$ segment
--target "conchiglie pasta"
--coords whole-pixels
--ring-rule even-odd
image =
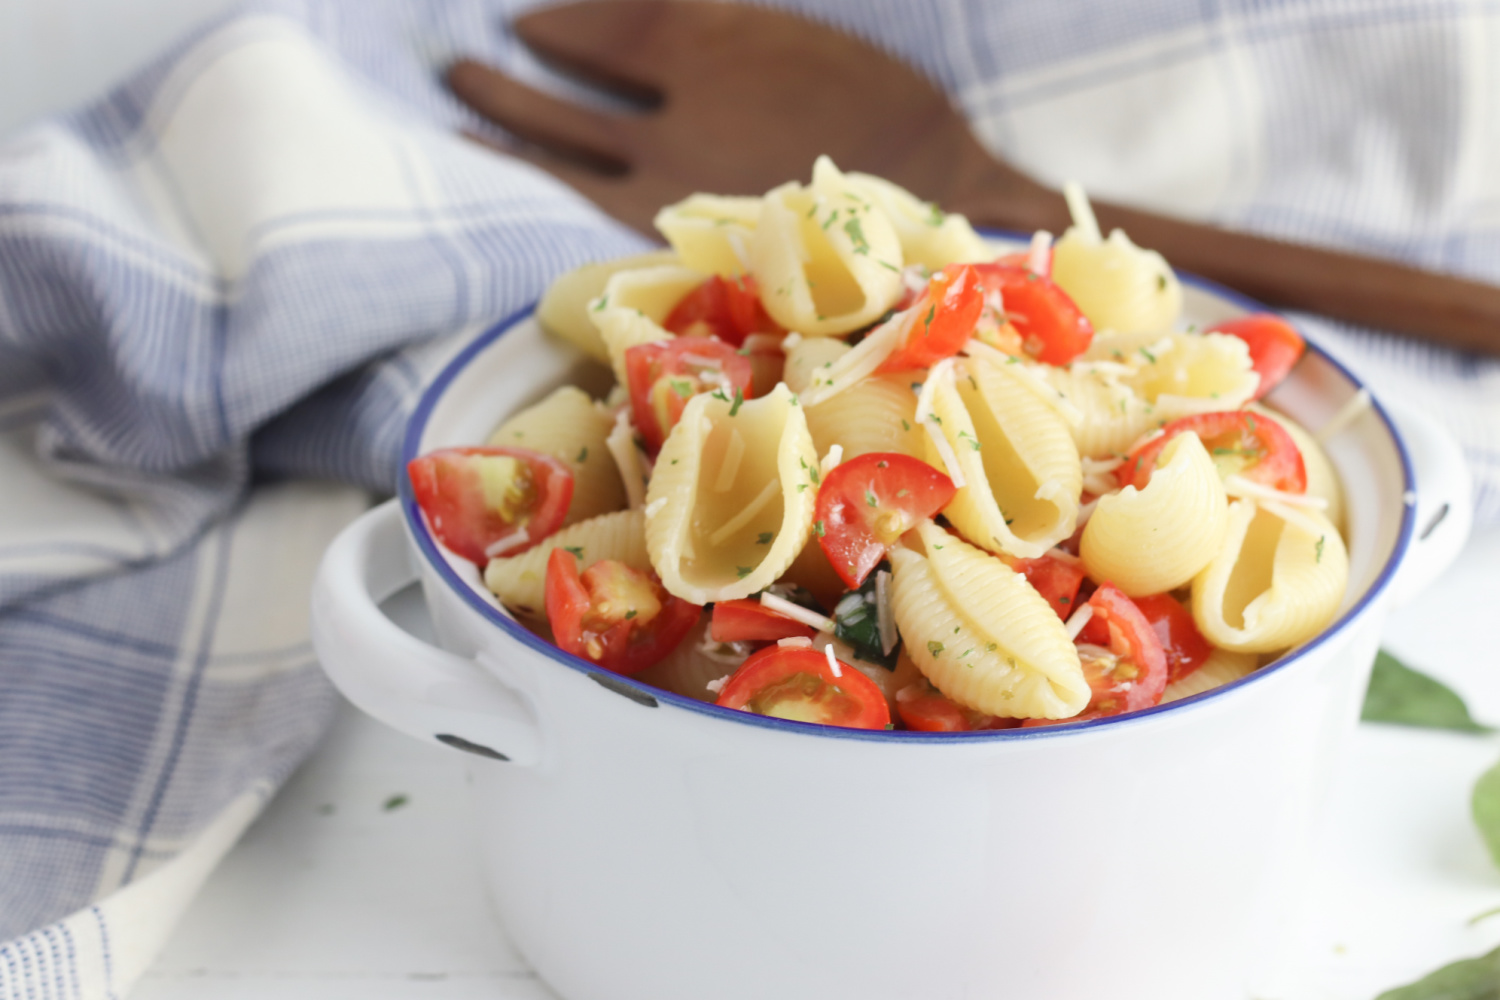
[[[536,318],[548,333],[577,347],[599,362],[609,363],[609,356],[590,312],[590,303],[602,295],[609,279],[618,272],[676,264],[676,255],[670,251],[658,251],[609,261],[586,264],[567,272],[552,281],[544,293],[536,309]]]
[[[1320,514],[1307,510],[1275,512],[1258,507],[1253,501],[1243,500],[1230,504],[1228,525],[1222,549],[1192,583],[1192,612],[1199,631],[1216,646],[1240,652],[1268,652],[1294,646],[1314,636],[1332,621],[1344,596],[1348,575],[1347,551],[1337,529]]]
[[[563,386],[540,402],[508,418],[489,438],[489,445],[524,447],[549,454],[563,461],[573,472],[575,490],[563,524],[572,524],[626,506],[626,494],[607,442],[614,421],[585,392],[573,386]]]
[[[1168,686],[1162,695],[1161,703],[1165,704],[1208,691],[1240,679],[1250,674],[1257,668],[1258,658],[1253,654],[1236,652],[1215,648],[1207,660],[1191,673]]]
[[[1180,434],[1168,443],[1148,484],[1141,491],[1130,485],[1118,493],[1102,496],[1083,531],[1080,554],[1089,576],[1097,582],[1112,582],[1127,595],[1135,597],[1161,593],[1186,584],[1215,556],[1222,544],[1228,520],[1227,496],[1216,468],[1196,434]]]
[[[1033,559],[1073,533],[1076,524],[1082,480],[1079,455],[1068,428],[1058,413],[1020,380],[1024,378],[1009,365],[992,363],[980,357],[945,362],[933,367],[921,392],[932,413],[926,417],[934,439],[940,435],[951,453],[947,457],[935,439],[927,441],[928,462],[941,469],[953,459],[961,470],[963,483],[943,514],[965,537],[987,549]]]
[[[1158,252],[1137,247],[1121,230],[1114,230],[1106,240],[1070,227],[1053,249],[1052,279],[1071,297],[1096,328],[1128,333],[1171,330],[1182,309],[1182,291],[1174,272]]]
[[[962,215],[942,212],[935,204],[922,201],[904,189],[884,179],[863,173],[852,172],[845,175],[847,184],[881,210],[891,222],[899,240],[905,263],[921,265],[934,272],[951,263],[973,263],[993,260],[996,254]]]
[[[1067,400],[1082,416],[1068,428],[1081,457],[1104,458],[1125,453],[1135,441],[1164,422],[1158,415],[1155,406],[1142,399],[1127,386],[1122,385],[1113,370],[1091,364],[1068,367],[1043,368],[1043,378]]]
[[[602,295],[590,305],[590,314],[599,332],[618,383],[627,384],[624,355],[630,347],[667,339],[674,336],[661,326],[678,302],[707,278],[703,272],[680,266],[662,266],[619,272],[610,278]]]
[[[786,353],[783,378],[789,388],[795,393],[801,394],[814,387],[825,384],[832,378],[832,372],[840,359],[851,352],[850,346],[836,338],[804,338]]]
[[[761,212],[761,199],[757,197],[694,194],[684,200],[659,211],[654,220],[654,225],[676,252],[683,265],[707,273],[733,277],[748,270],[749,246]]]
[[[1138,346],[1129,356],[1136,369],[1135,374],[1122,380],[1147,402],[1155,405],[1159,418],[1169,421],[1192,414],[1239,408],[1251,400],[1259,383],[1259,376],[1254,372],[1245,342],[1234,336],[1213,333],[1201,335],[1178,332],[1166,335],[1147,345]]]
[[[926,556],[900,545],[892,549],[892,610],[908,652],[926,677],[948,698],[970,709],[997,716],[1058,719],[1076,716],[1087,704],[1091,695],[1076,649],[1060,619],[1030,585],[1001,560],[954,537],[929,521],[917,528]]]
[[[767,193],[751,246],[751,268],[769,315],[785,328],[818,337],[849,332],[876,320],[894,304],[902,291],[901,268],[903,264],[899,240],[889,219],[851,185],[825,156],[815,163],[811,186],[789,183]]]
[[[826,454],[833,445],[840,445],[844,460],[872,452],[896,452],[917,457],[923,457],[926,441],[924,433],[915,423],[916,397],[906,377],[897,375],[866,378],[845,391],[820,403],[806,407],[807,423],[819,454]]]
[[[565,527],[522,554],[509,558],[491,559],[485,567],[484,578],[486,586],[507,606],[529,616],[544,615],[546,566],[553,550],[560,548],[569,549],[578,555],[581,569],[605,559],[617,560],[645,573],[651,569],[645,542],[645,521],[639,508],[605,514]]]
[[[783,384],[768,396],[736,403],[704,393],[691,398],[660,451],[647,492],[647,545],[653,565],[668,591],[696,604],[745,597],[774,583],[791,564],[809,538],[818,477],[818,460],[801,407]]]

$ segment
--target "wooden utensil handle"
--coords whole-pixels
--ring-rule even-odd
[[[1138,245],[1160,251],[1174,267],[1208,278],[1278,308],[1302,310],[1364,326],[1404,333],[1422,339],[1475,352],[1500,356],[1500,287],[1425,271],[1381,259],[1254,236],[1097,201],[1093,207],[1102,231],[1122,228]],[[956,210],[964,211],[975,224],[1029,230],[1047,228],[1059,234],[1070,222],[1061,194],[1026,191],[1027,197],[1017,197],[1013,189],[1026,184],[1010,171],[991,171],[992,192]]]

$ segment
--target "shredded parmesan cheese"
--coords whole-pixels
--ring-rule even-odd
[[[802,395],[802,403],[806,406],[815,406],[844,391],[873,373],[904,339],[905,332],[913,318],[911,310],[897,314],[867,335],[861,342],[828,366],[822,383],[808,388]]]
[[[974,358],[980,358],[1020,373],[1028,387],[1034,390],[1040,398],[1055,410],[1072,427],[1080,426],[1084,419],[1082,411],[1060,391],[1053,386],[1032,366],[972,337],[962,349],[962,353]]]
[[[515,545],[528,541],[530,537],[528,528],[522,527],[516,531],[493,542],[484,549],[484,554],[489,558],[493,558]]]
[[[646,505],[643,513],[646,519],[652,518],[668,503],[665,497],[660,497]]]
[[[635,509],[644,503],[645,489],[645,477],[640,454],[635,445],[635,429],[631,423],[628,409],[623,409],[616,415],[614,427],[606,439],[606,445],[620,473],[627,497],[628,506]]]
[[[1093,607],[1088,604],[1084,604],[1075,611],[1066,621],[1065,626],[1070,640],[1076,640],[1079,634],[1092,618],[1094,613]]]
[[[1084,504],[1080,507],[1076,521],[1076,527],[1080,528],[1087,524],[1098,505],[1098,498]]]
[[[760,596],[761,603],[769,609],[822,632],[832,633],[835,629],[833,620],[794,603],[764,591]]]
[[[1230,474],[1224,478],[1224,486],[1227,494],[1232,497],[1253,499],[1258,501],[1279,503],[1299,507],[1306,507],[1322,510],[1327,508],[1328,503],[1326,499],[1281,491],[1250,480],[1238,474]]]
[[[745,526],[769,504],[779,491],[780,481],[772,478],[763,488],[753,501],[732,518],[710,534],[709,540],[712,545],[719,545]]]
[[[842,673],[841,668],[838,660],[834,652],[833,646],[831,644],[824,647],[824,652],[831,671],[835,678],[842,678]]]
[[[1108,459],[1095,459],[1084,457],[1081,459],[1082,473],[1087,476],[1110,473],[1120,467],[1126,461],[1121,456]]]
[[[1326,534],[1327,528],[1306,515],[1305,511],[1274,501],[1264,501],[1259,504],[1261,509],[1278,517],[1290,524],[1294,524],[1310,534],[1321,537]]]
[[[746,444],[738,429],[732,428],[728,445],[714,485],[714,491],[718,493],[728,492],[732,488],[746,449]]]
[[[1032,272],[1045,275],[1050,272],[1048,253],[1054,240],[1052,234],[1046,230],[1037,230],[1033,235],[1029,249],[1028,266]]]
[[[794,331],[789,333],[781,340],[781,347],[784,353],[790,353],[796,346],[802,342],[803,338],[800,333]]]
[[[876,573],[875,588],[878,630],[880,636],[883,655],[889,655],[898,641],[898,635],[890,602],[889,586],[891,578],[890,571],[880,570]]]
[[[813,644],[812,640],[805,636],[795,636],[783,638],[776,641],[779,647],[792,648],[811,648]]]
[[[915,418],[927,432],[946,468],[948,475],[956,489],[965,488],[966,481],[958,462],[957,456],[947,439],[933,411],[932,402],[936,387],[942,380],[952,387],[954,380],[954,359],[948,358],[935,365],[929,370],[928,377],[919,395]]]
[[[1372,406],[1371,395],[1367,389],[1361,388],[1323,425],[1315,435],[1317,442],[1323,443],[1350,426]]]
[[[1073,223],[1086,243],[1097,244],[1101,242],[1102,238],[1100,229],[1088,198],[1082,187],[1077,181],[1069,180],[1063,184],[1063,194]]]
[[[727,674],[715,680],[711,680],[705,683],[706,690],[716,695],[720,694],[724,686],[733,674]]]
[[[843,450],[842,445],[836,443],[831,445],[827,453],[820,462],[819,466],[820,476],[826,476],[841,463]]]

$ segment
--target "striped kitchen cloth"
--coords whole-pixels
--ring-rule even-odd
[[[468,334],[532,301],[558,271],[645,245],[550,178],[456,138],[459,127],[480,127],[440,86],[436,70],[461,53],[554,87],[503,28],[520,3],[467,0],[259,0],[204,28],[89,108],[35,126],[0,143],[0,943],[0,997],[121,997],[150,962],[198,885],[321,733],[334,700],[308,649],[306,594],[318,552],[372,491],[392,488],[404,416],[422,382]],[[862,34],[917,64],[952,92],[991,148],[1047,182],[1078,179],[1093,193],[1265,233],[1353,248],[1500,282],[1500,93],[1486,73],[1500,62],[1500,12],[1472,3],[1201,3],[1173,0],[970,2],[955,0],[788,0],[789,5]],[[1478,523],[1500,523],[1500,364],[1301,316],[1303,326],[1375,384],[1447,420],[1474,467]]]

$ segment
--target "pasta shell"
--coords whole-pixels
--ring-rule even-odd
[[[1081,457],[1102,458],[1124,454],[1137,439],[1163,423],[1154,406],[1142,399],[1131,389],[1121,383],[1117,374],[1102,370],[1093,364],[1082,366],[1076,364],[1070,367],[1046,367],[1042,369],[1043,378],[1066,399],[1081,416],[1068,428]]]
[[[1188,583],[1219,552],[1229,519],[1225,489],[1211,458],[1195,434],[1180,434],[1165,445],[1158,466],[1142,491],[1130,485],[1119,492],[1101,497],[1082,534],[1080,553],[1089,576],[1097,582],[1112,582],[1129,597],[1162,593]]]
[[[502,603],[517,613],[529,617],[542,616],[545,610],[545,579],[547,563],[554,548],[570,549],[578,555],[581,569],[605,559],[617,560],[643,572],[652,569],[645,542],[645,522],[640,510],[634,509],[605,514],[563,528],[520,555],[502,559],[491,559],[485,567],[484,578],[486,585]]]
[[[999,559],[964,542],[928,521],[917,528],[926,556],[900,545],[892,549],[892,609],[907,651],[927,678],[947,697],[968,708],[996,716],[1053,719],[1077,716],[1091,698],[1077,652],[1063,624],[1045,600],[1020,576]]]
[[[598,330],[617,380],[622,385],[628,384],[623,357],[627,349],[636,345],[668,339],[674,336],[661,325],[677,304],[708,277],[702,272],[685,267],[669,265],[619,272],[609,279],[601,296],[589,305],[590,314]]]
[[[833,371],[839,360],[851,352],[850,346],[837,338],[802,338],[786,353],[783,378],[791,391],[800,394],[831,379]]]
[[[626,506],[626,496],[619,472],[607,443],[614,422],[585,392],[571,385],[559,388],[540,402],[510,417],[492,434],[487,443],[491,445],[525,447],[554,456],[569,466],[574,476],[573,496],[563,523],[570,525]]]
[[[1199,631],[1216,646],[1240,652],[1268,652],[1293,646],[1312,638],[1332,621],[1343,599],[1348,577],[1348,555],[1337,529],[1320,514],[1307,510],[1275,512],[1257,506],[1252,500],[1232,502],[1223,548],[1195,578],[1192,585],[1192,612]]]
[[[1171,684],[1165,690],[1161,699],[1162,705],[1208,691],[1244,677],[1257,669],[1258,657],[1253,654],[1237,652],[1215,648],[1206,661],[1190,674]]]
[[[676,255],[669,251],[659,251],[607,261],[586,264],[562,274],[548,286],[537,306],[536,318],[548,333],[577,347],[598,361],[608,363],[609,356],[589,310],[589,304],[603,293],[608,280],[619,271],[647,268],[678,263]]]
[[[1155,405],[1159,419],[1167,421],[1198,413],[1235,409],[1251,401],[1260,378],[1254,371],[1245,342],[1227,334],[1197,334],[1177,332],[1160,337],[1150,345],[1138,347],[1132,356],[1137,371],[1124,380],[1141,398]]]
[[[944,514],[965,537],[987,549],[1026,558],[1036,558],[1073,533],[1076,526],[1082,480],[1080,458],[1066,423],[1010,365],[992,363],[984,358],[970,358],[960,362],[944,361],[930,370],[918,411],[928,432],[928,462],[941,469],[956,461],[963,482]],[[929,400],[931,417],[923,410]]]
[[[1171,330],[1182,310],[1182,291],[1175,273],[1158,252],[1137,247],[1122,230],[1115,229],[1106,240],[1088,236],[1071,226],[1056,243],[1053,250],[1052,278],[1069,295],[1097,329],[1130,333]]]
[[[814,167],[812,183],[805,187],[791,182],[766,194],[750,249],[751,270],[757,280],[766,310],[781,326],[812,336],[843,334],[875,321],[895,303],[902,291],[900,242],[888,217],[852,186],[827,157],[820,157]]]
[[[922,201],[904,189],[882,178],[858,172],[845,174],[847,184],[883,212],[891,222],[899,241],[905,263],[924,266],[930,271],[936,271],[951,263],[969,263],[992,261],[996,255],[993,249],[977,234],[963,215],[942,212],[934,203]]]
[[[777,581],[802,549],[810,533],[818,481],[818,460],[801,406],[783,384],[768,395],[736,404],[710,393],[692,397],[659,453],[647,493],[647,546],[654,566],[668,592],[698,604],[749,596]]]
[[[917,398],[905,375],[868,377],[838,395],[806,408],[808,426],[819,454],[826,454],[835,443],[841,447],[844,460],[875,452],[895,452],[922,458],[927,440],[915,421]]]
[[[761,197],[694,194],[684,200],[660,210],[654,220],[654,225],[676,252],[684,265],[705,273],[734,277],[748,270],[749,246],[761,212]]]

